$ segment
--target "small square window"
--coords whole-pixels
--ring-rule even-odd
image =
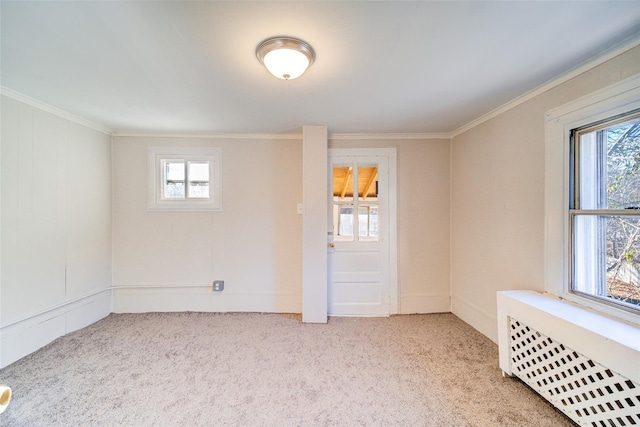
[[[148,154],[148,209],[153,210],[186,211],[221,210],[221,148],[182,148],[150,147]]]

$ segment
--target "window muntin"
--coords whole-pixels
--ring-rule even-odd
[[[149,151],[148,170],[148,210],[179,210],[186,211],[209,210],[221,210],[221,148],[203,148],[151,147]]]
[[[630,113],[576,129],[572,132],[571,147],[572,171],[570,204],[571,252],[571,268],[570,291],[635,310],[640,309],[640,119],[640,111]]]

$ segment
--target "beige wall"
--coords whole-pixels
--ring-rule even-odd
[[[450,143],[448,139],[436,139],[432,140],[330,140],[328,148],[395,148],[397,152],[397,199],[399,312],[406,313],[448,312],[450,308],[449,267],[449,169]]]
[[[114,226],[113,249],[113,284],[116,288],[115,311],[180,310],[301,312],[302,294],[302,216],[296,214],[296,204],[302,202],[302,145],[300,140],[243,140],[113,137],[113,208]],[[331,148],[396,147],[398,156],[398,240],[400,311],[404,313],[449,311],[449,140],[405,140],[401,141],[330,141]],[[223,210],[219,212],[148,212],[146,206],[146,172],[147,150],[148,146],[214,146],[223,148]],[[218,294],[210,292],[209,285],[213,279],[225,279],[225,292]]]
[[[640,72],[640,48],[635,48],[584,73],[516,107],[452,139],[451,170],[451,270],[452,312],[497,342],[496,309],[496,290],[523,289],[544,290],[544,174],[545,112],[570,101]]]
[[[178,311],[183,310],[301,312],[302,217],[296,213],[297,203],[302,202],[302,145],[300,140],[238,139],[231,140],[196,138],[113,137],[113,285],[123,291],[116,291],[114,302],[116,311]],[[222,147],[223,193],[222,212],[147,212],[147,150],[149,146]],[[225,280],[225,291],[214,294],[211,290],[212,280]]]
[[[0,312],[2,325],[11,323],[102,290],[108,290],[111,284],[111,170],[110,137],[13,99],[2,96],[2,230]]]

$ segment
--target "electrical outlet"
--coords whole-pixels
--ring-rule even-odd
[[[213,283],[213,291],[223,291],[224,289],[224,281],[222,280],[215,280]]]

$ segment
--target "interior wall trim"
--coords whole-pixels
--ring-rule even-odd
[[[110,286],[105,288],[59,304],[6,323],[4,324],[0,324],[0,331],[5,330],[15,325],[26,322],[37,317],[45,316],[49,313],[60,310],[96,296],[103,293],[110,293],[114,291],[129,289],[138,289],[142,290],[155,289],[211,289],[211,285],[193,284],[188,284],[186,285],[132,285]]]
[[[440,313],[447,313],[451,312],[451,300],[449,292],[440,292],[436,293],[400,293],[399,314],[417,314]]]
[[[282,140],[302,140],[302,133],[284,133],[264,134],[258,133],[254,134],[250,133],[209,133],[205,132],[199,133],[170,133],[154,132],[132,131],[114,131],[111,136],[118,137],[137,137],[160,138],[209,139],[235,139]],[[439,140],[452,138],[450,133],[329,133],[328,140],[335,140],[431,140],[435,139]]]
[[[300,313],[302,309],[302,294],[293,292],[252,292],[232,293],[228,291],[218,292],[213,292],[212,285],[124,285],[112,287],[112,313],[170,312],[194,311],[201,312],[253,312],[276,313]]]
[[[112,137],[135,137],[158,138],[198,139],[227,139],[236,140],[240,139],[259,140],[302,140],[302,133],[276,133],[272,134],[254,133],[236,133],[214,132],[172,133],[135,131],[113,131]]]
[[[103,293],[111,293],[113,287],[106,287],[106,288],[87,294],[83,296],[72,299],[29,315],[9,322],[5,324],[0,324],[0,331],[6,330],[6,329],[18,324],[23,323],[30,320],[38,317],[47,315],[49,313],[59,310],[63,309],[66,307],[71,306],[80,302],[91,298]]]
[[[111,135],[113,130],[105,126],[86,119],[48,104],[0,85],[0,95],[16,100],[30,106],[44,111],[67,120],[86,127],[97,131],[107,135]]]
[[[4,325],[0,329],[0,369],[40,349],[57,338],[86,327],[107,316],[112,312],[112,295],[110,289],[105,289],[58,305]]]
[[[497,320],[497,313],[489,313],[477,305],[467,300],[461,298],[455,295],[452,295],[451,300],[451,312],[465,322],[472,326],[481,333],[497,344],[498,343]]]
[[[331,140],[419,140],[424,139],[431,140],[435,139],[439,140],[446,139],[451,139],[451,133],[445,133],[443,133],[330,133],[328,139]]]

